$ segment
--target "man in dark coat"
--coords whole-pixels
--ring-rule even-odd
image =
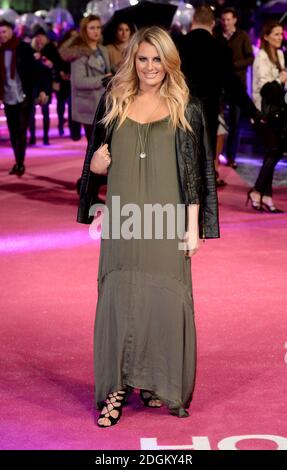
[[[234,72],[232,61],[231,52],[226,46],[213,36],[213,30],[215,23],[214,15],[212,9],[207,5],[196,7],[193,19],[192,29],[186,36],[182,44],[180,53],[182,62],[182,69],[185,75],[190,91],[191,95],[200,98],[205,108],[207,123],[209,127],[211,141],[215,157],[216,151],[216,141],[221,99],[223,91],[232,94],[237,103],[244,111],[248,116],[258,120],[259,113],[252,101],[247,94],[245,88]]]
[[[43,118],[43,145],[49,145],[49,132],[50,124],[49,107],[53,90],[57,91],[60,87],[60,72],[62,68],[62,60],[55,45],[49,40],[44,28],[38,28],[34,33],[31,45],[34,51],[34,57],[38,62],[39,67],[42,69],[42,74],[44,74],[47,87],[47,92],[49,96],[49,101],[41,106]],[[36,106],[33,106],[30,118],[30,139],[29,143],[33,145],[36,143],[36,132],[35,120]],[[37,96],[39,91],[37,86],[35,90],[35,95]]]
[[[27,44],[19,40],[13,33],[13,26],[3,19],[0,23],[0,101],[4,103],[4,108],[11,141],[16,161],[15,165],[10,169],[10,174],[15,174],[20,177],[24,174],[25,170],[24,162],[26,149],[26,140],[27,129],[33,101],[33,90],[35,83],[39,82],[39,103],[47,101],[45,81],[34,58],[32,48]]]
[[[247,33],[239,28],[237,26],[238,17],[235,9],[231,7],[225,7],[221,13],[221,24],[222,26],[216,35],[231,51],[232,61],[234,67],[234,71],[246,90],[247,68],[252,65],[254,58],[253,50],[250,39]],[[227,96],[229,105],[228,120],[228,125],[229,131],[226,144],[226,154],[228,165],[234,168],[238,167],[235,161],[239,138],[240,108],[231,94],[228,98]]]

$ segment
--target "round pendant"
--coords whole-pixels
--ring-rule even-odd
[[[142,159],[146,158],[146,153],[145,152],[141,152],[140,154],[140,158]]]

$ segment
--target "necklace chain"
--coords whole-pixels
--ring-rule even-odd
[[[150,125],[151,124],[150,120],[154,114],[157,109],[158,109],[158,104],[153,110],[149,117],[149,121],[147,126],[146,133],[143,139],[142,138],[140,130],[140,124],[138,121],[137,124],[138,134],[140,143],[140,147],[141,149],[139,157],[142,159],[146,158],[146,145],[149,131]],[[144,124],[146,123],[141,123]]]
[[[146,158],[146,146],[147,140],[150,124],[151,123],[148,123],[146,132],[145,137],[143,142],[142,139],[140,131],[140,124],[138,123],[137,122],[138,134],[140,142],[140,146],[141,150],[139,157],[142,158]]]

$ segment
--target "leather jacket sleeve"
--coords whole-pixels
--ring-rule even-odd
[[[192,132],[177,131],[177,139],[176,143],[178,164],[180,176],[182,195],[183,202],[187,205],[192,204],[200,204],[199,217],[199,234],[200,238],[219,238],[218,204],[214,163],[214,157],[210,143],[203,108],[199,99],[193,97],[186,110],[186,116],[192,128]]]
[[[219,238],[219,226],[218,203],[214,162],[214,157],[208,135],[206,122],[202,107],[201,108],[201,113],[202,125],[200,139],[200,147],[199,147],[201,154],[198,154],[198,159],[200,163],[202,177],[201,206],[199,214],[199,218],[200,238]]]
[[[105,113],[105,93],[99,103],[92,126],[92,133],[87,148],[84,162],[82,172],[81,180],[80,197],[77,218],[77,222],[86,224],[90,224],[93,220],[93,216],[89,214],[91,206],[92,206],[95,198],[95,192],[94,188],[96,187],[95,178],[99,178],[99,175],[96,175],[90,171],[90,165],[92,157],[96,149],[100,147],[101,144],[105,142],[106,138],[106,130],[101,121]],[[101,176],[102,180],[106,180],[106,176]]]

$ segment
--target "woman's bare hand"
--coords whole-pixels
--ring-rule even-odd
[[[90,166],[90,170],[95,173],[98,174],[106,174],[108,168],[111,162],[110,152],[109,151],[108,146],[109,145],[106,144],[102,145],[95,151],[91,160]]]
[[[185,234],[184,238],[183,240],[186,246],[185,252],[185,256],[190,258],[197,253],[197,252],[199,248],[199,238],[198,234],[188,231]]]

